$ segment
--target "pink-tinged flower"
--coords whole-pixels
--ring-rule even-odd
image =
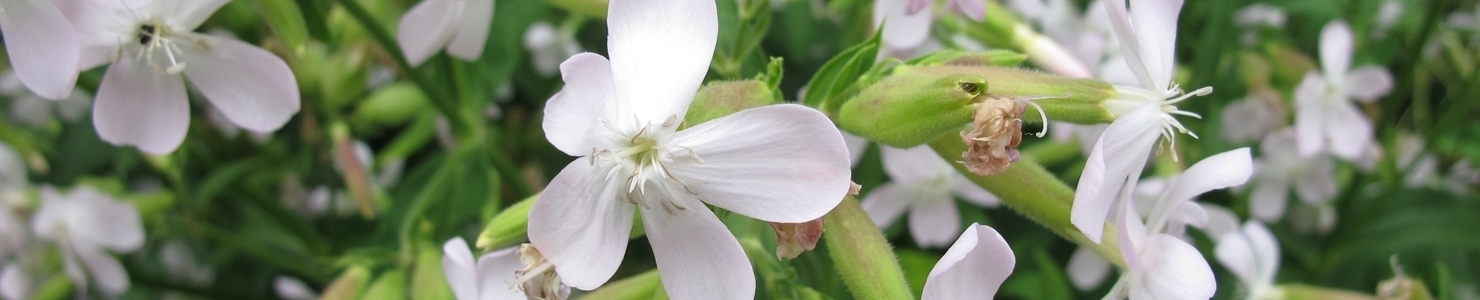
[[[489,31],[494,11],[494,0],[423,0],[404,14],[397,27],[397,41],[407,60],[413,67],[423,63],[440,50],[445,49],[449,55],[468,61],[476,60],[482,53]]]
[[[1328,202],[1338,194],[1335,178],[1335,161],[1330,155],[1320,154],[1313,157],[1304,157],[1297,151],[1295,131],[1288,128],[1269,134],[1261,143],[1261,156],[1254,162],[1256,171],[1249,207],[1251,217],[1267,222],[1274,222],[1284,217],[1289,193],[1293,189],[1298,198],[1307,205],[1318,206]]]
[[[498,250],[481,255],[475,260],[464,239],[457,237],[444,243],[442,265],[445,277],[454,294],[458,300],[497,300],[501,299],[516,300],[528,299],[525,293],[512,284],[521,279],[520,272],[526,265],[521,262],[517,247]],[[556,299],[565,299],[564,294]],[[564,291],[568,295],[568,287]]]
[[[934,21],[934,17],[930,0],[880,0],[875,3],[873,13],[874,25],[877,29],[882,24],[882,39],[887,48],[898,50],[911,49],[924,44]],[[984,0],[947,0],[946,7],[959,12],[974,20],[979,21],[983,20],[986,7]]]
[[[1324,151],[1348,160],[1358,159],[1372,140],[1373,125],[1353,102],[1370,103],[1389,93],[1393,87],[1393,76],[1380,66],[1368,66],[1349,70],[1353,54],[1353,36],[1350,28],[1345,22],[1338,20],[1327,24],[1320,33],[1320,58],[1323,72],[1310,71],[1299,84],[1293,94],[1296,110],[1296,127],[1300,153],[1308,157]]]
[[[1251,220],[1247,222],[1237,231],[1227,233],[1218,239],[1215,250],[1215,255],[1218,261],[1237,277],[1246,290],[1245,299],[1255,300],[1260,299],[1281,298],[1274,284],[1275,275],[1278,270],[1279,262],[1279,251],[1278,244],[1273,234],[1260,222]]]
[[[608,281],[623,258],[635,210],[639,210],[667,295],[677,299],[752,299],[755,287],[753,271],[737,240],[705,204],[768,222],[799,223],[817,219],[837,205],[851,187],[848,152],[840,133],[822,113],[804,106],[784,104],[748,109],[680,131],[676,130],[707,71],[718,34],[717,12],[713,1],[665,0],[619,0],[611,2],[608,17],[610,61],[597,54],[581,53],[569,59],[560,66],[566,86],[547,102],[543,127],[550,142],[561,151],[580,158],[569,164],[549,183],[531,209],[528,234],[533,245],[552,263],[567,285],[588,291]]]
[[[1176,20],[1182,4],[1181,0],[1141,0],[1135,2],[1134,10],[1128,11],[1124,1],[1114,0],[1106,2],[1108,15],[1119,39],[1125,59],[1141,86],[1114,86],[1119,94],[1105,102],[1104,107],[1118,117],[1106,129],[1092,148],[1077,188],[1070,221],[1092,241],[1099,243],[1105,223],[1116,204],[1129,202],[1130,189],[1134,188],[1159,136],[1174,144],[1176,131],[1190,134],[1173,115],[1199,117],[1195,114],[1179,110],[1174,104],[1191,97],[1212,93],[1208,86],[1186,94],[1171,81],[1174,59],[1173,51],[1176,32]]]
[[[144,244],[144,233],[139,213],[133,205],[115,200],[103,193],[84,187],[79,187],[64,195],[51,188],[42,189],[42,203],[32,221],[32,232],[42,240],[55,243],[62,249],[66,274],[81,288],[86,287],[90,277],[95,282],[100,291],[107,295],[117,296],[129,287],[129,278],[122,265],[108,251],[125,253],[137,250]]]
[[[1116,228],[1122,258],[1126,264],[1125,271],[1106,299],[1128,296],[1132,299],[1208,299],[1215,293],[1216,286],[1211,269],[1196,248],[1174,235],[1167,233],[1174,224],[1170,221],[1179,215],[1178,208],[1196,196],[1209,191],[1244,184],[1252,174],[1252,164],[1249,148],[1241,148],[1209,157],[1195,164],[1170,182],[1154,203],[1144,224],[1135,209],[1128,204],[1117,207],[1117,218],[1121,220]]]
[[[60,121],[70,123],[81,118],[92,107],[92,95],[80,89],[72,89],[69,95],[61,99],[46,99],[26,88],[17,73],[13,72],[0,73],[0,95],[11,99],[9,118],[24,124],[39,128],[50,126],[60,117]]]
[[[22,83],[35,94],[43,98],[52,99],[63,99],[72,94],[78,71],[80,47],[76,34],[64,15],[51,0],[0,0],[0,31],[3,31],[5,46],[11,64]]]
[[[60,4],[77,31],[82,50],[80,68],[89,69],[112,61],[98,89],[93,110],[94,126],[103,140],[116,145],[132,145],[147,153],[160,154],[171,152],[180,145],[186,135],[190,116],[183,77],[189,79],[193,86],[234,123],[250,131],[271,132],[283,126],[299,109],[300,101],[297,84],[292,73],[282,59],[258,47],[236,40],[191,32],[228,0],[154,0],[140,6],[121,5],[105,0],[61,0]]]
[[[972,223],[961,235],[932,269],[927,278],[921,300],[978,299],[992,299],[1002,284],[1015,267],[1015,257],[1008,244],[998,232],[991,227]]]
[[[948,162],[939,156],[928,145],[906,149],[881,147],[881,158],[886,172],[892,180],[879,186],[866,195],[860,205],[878,227],[887,227],[907,211],[909,215],[908,228],[916,243],[923,247],[944,247],[956,236],[960,223],[955,198],[959,197],[975,204],[987,207],[995,207],[1001,202],[998,198],[965,178]]]

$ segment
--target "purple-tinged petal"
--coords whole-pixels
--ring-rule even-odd
[[[1390,93],[1394,86],[1394,80],[1391,74],[1384,68],[1377,66],[1358,67],[1345,75],[1344,83],[1347,89],[1347,94],[1357,100],[1363,102],[1371,102]]]
[[[547,139],[557,148],[569,155],[576,156],[589,155],[601,142],[593,130],[602,130],[600,122],[606,115],[606,106],[615,105],[615,89],[613,85],[610,64],[605,58],[597,54],[587,52],[572,56],[560,65],[561,73],[566,86],[546,102],[544,119],[542,125]]]
[[[693,153],[699,158],[688,160],[683,165],[667,169],[673,176],[687,185],[688,192],[696,193],[703,201],[730,211],[768,222],[799,223],[810,221],[823,216],[840,202],[851,186],[851,174],[847,150],[841,135],[831,121],[815,109],[793,104],[782,104],[749,109],[706,122],[677,133],[670,143]]]
[[[1336,20],[1325,25],[1321,31],[1320,38],[1319,53],[1325,77],[1334,80],[1346,75],[1351,63],[1353,54],[1353,35],[1349,26],[1343,20]]]
[[[292,72],[282,59],[263,49],[237,40],[206,35],[189,34],[188,37],[197,39],[197,43],[186,43],[182,45],[180,54],[186,63],[183,73],[202,94],[232,122],[245,129],[257,132],[271,132],[280,128],[300,109],[300,98],[297,83]]]
[[[718,14],[714,1],[668,0],[630,0],[611,2],[607,20],[609,30],[608,45],[615,87],[624,109],[617,115],[634,118],[642,125],[662,122],[671,116],[682,120],[690,103],[708,71],[718,34]],[[632,122],[617,122],[629,127]]]
[[[882,24],[882,41],[888,48],[899,50],[914,48],[923,44],[928,37],[933,20],[933,12],[928,9],[923,9],[915,13],[909,13],[907,0],[879,0],[874,4],[874,23],[876,27]]]
[[[916,243],[923,248],[932,248],[945,246],[951,242],[952,238],[956,236],[960,222],[960,218],[955,201],[948,194],[936,192],[929,196],[923,195],[916,196],[933,197],[946,196],[938,199],[922,198],[914,199],[908,211],[909,218],[908,227]]]
[[[469,61],[477,60],[483,51],[490,27],[494,11],[494,0],[471,0],[463,2],[461,21],[457,25],[456,32],[446,47],[447,54]]]
[[[959,11],[963,14],[975,21],[983,21],[986,8],[985,0],[952,0]]]
[[[973,223],[961,235],[936,264],[928,275],[922,295],[923,300],[971,299],[992,299],[1001,285],[1011,273],[1015,266],[1015,257],[1009,246],[999,233],[990,227]]]
[[[644,224],[664,288],[671,299],[753,299],[755,291],[755,278],[749,261],[735,238],[718,218],[693,196],[681,190],[663,190],[667,199],[658,201],[672,201],[683,209],[674,209],[658,204],[640,207]],[[649,185],[648,193],[664,188],[654,189]]]
[[[141,10],[154,13],[153,15],[160,18],[175,30],[192,31],[206,21],[212,14],[231,0],[152,0]],[[100,0],[104,1],[114,1],[112,0]]]
[[[883,228],[887,227],[900,217],[916,198],[912,188],[906,186],[902,186],[895,182],[888,182],[880,185],[869,192],[859,204],[876,226]]]
[[[80,53],[80,47],[73,28],[58,8],[49,1],[41,0],[7,0],[0,11],[0,28],[5,38],[5,47],[10,58],[10,62],[21,82],[36,95],[50,99],[63,99],[71,94],[76,80]]]
[[[184,139],[189,123],[189,110],[183,80],[178,76],[154,70],[141,59],[120,59],[108,68],[99,87],[93,110],[93,123],[101,139],[115,145],[134,145],[147,154],[164,154],[174,151]]]
[[[609,169],[593,166],[585,159],[578,159],[570,164],[557,175],[544,190],[531,208],[529,215],[528,234],[530,241],[555,268],[566,285],[583,290],[591,290],[602,285],[614,274],[624,255],[633,219],[634,205],[619,197],[619,193],[625,194],[618,180],[606,180]]]
[[[413,7],[403,15],[397,26],[397,41],[409,64],[413,66],[419,66],[445,47],[455,32],[456,11],[452,0],[424,0]]]
[[[462,300],[471,300],[478,299],[478,274],[476,270],[476,264],[465,240],[460,237],[454,237],[443,244],[443,256],[441,263],[445,279],[457,299]]]

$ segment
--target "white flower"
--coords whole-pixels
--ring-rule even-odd
[[[10,63],[15,70],[21,82],[38,96],[49,99],[63,99],[72,94],[78,71],[80,49],[77,36],[63,14],[53,2],[48,0],[0,0],[0,28],[5,38],[5,47]]]
[[[1303,157],[1296,148],[1296,138],[1293,129],[1288,128],[1269,134],[1261,143],[1261,155],[1255,162],[1256,173],[1250,199],[1249,210],[1252,217],[1267,222],[1277,221],[1284,216],[1289,192],[1293,188],[1299,199],[1307,205],[1320,205],[1333,199],[1337,194],[1337,184],[1335,180],[1335,163],[1332,157],[1322,154],[1312,157]]]
[[[240,41],[191,32],[228,1],[224,0],[154,0],[140,6],[118,7],[114,0],[60,0],[59,4],[67,14],[77,32],[82,47],[80,69],[89,69],[112,61],[98,88],[93,111],[94,126],[102,139],[115,145],[132,145],[147,153],[162,154],[173,151],[184,140],[190,117],[185,86],[181,74],[233,122],[248,130],[266,132],[277,130],[299,109],[299,92],[294,76],[282,59],[260,48]]]
[[[454,294],[458,300],[496,300],[500,299],[519,300],[526,299],[526,295],[510,285],[520,278],[517,272],[525,267],[516,251],[519,248],[508,248],[487,253],[480,256],[475,260],[464,239],[456,237],[443,244],[444,255],[442,265],[445,277]]]
[[[41,252],[45,249],[38,247],[27,247],[26,251],[13,260],[4,263],[0,270],[0,298],[11,300],[33,299],[31,294],[45,283],[47,276],[46,272],[49,267],[46,261],[46,255]]]
[[[1226,233],[1236,230],[1239,225],[1237,217],[1228,209],[1215,204],[1192,202],[1188,201],[1179,205],[1169,214],[1164,233],[1186,241],[1185,226],[1190,225],[1199,228],[1210,237],[1216,239]],[[1099,286],[1109,273],[1112,264],[1088,248],[1078,247],[1072,254],[1066,266],[1066,273],[1075,288],[1082,291],[1089,291]],[[1166,188],[1167,180],[1155,179],[1140,182],[1135,192],[1136,208],[1139,215],[1149,215]]]
[[[1123,1],[1113,0],[1106,3],[1109,17],[1119,39],[1125,59],[1140,83],[1139,87],[1115,85],[1119,94],[1104,103],[1105,107],[1118,117],[1106,129],[1092,149],[1078,185],[1071,213],[1071,222],[1091,240],[1099,243],[1105,222],[1115,204],[1124,202],[1129,196],[1128,190],[1134,187],[1159,136],[1174,144],[1176,132],[1189,133],[1173,115],[1198,116],[1192,113],[1179,110],[1174,104],[1193,96],[1207,95],[1212,92],[1210,86],[1185,94],[1171,81],[1174,59],[1173,53],[1176,30],[1176,20],[1182,4],[1181,0],[1137,0],[1132,11],[1128,12]]]
[[[1235,11],[1235,24],[1241,27],[1246,27],[1265,26],[1275,28],[1282,28],[1287,20],[1287,16],[1283,9],[1266,3],[1256,3]]]
[[[543,127],[550,142],[564,153],[582,157],[569,164],[551,181],[530,210],[528,234],[532,243],[554,266],[568,286],[590,291],[611,278],[623,258],[635,210],[639,212],[668,296],[678,299],[752,299],[755,287],[753,271],[737,240],[705,204],[768,222],[801,223],[819,218],[839,203],[851,186],[847,147],[833,123],[816,110],[793,104],[771,105],[742,111],[680,131],[676,130],[707,71],[718,34],[717,12],[713,1],[663,0],[620,0],[611,2],[608,18],[610,61],[597,54],[581,53],[561,64],[565,87],[547,102]]]
[[[957,233],[960,220],[954,195],[980,206],[993,207],[999,205],[1000,200],[963,176],[956,169],[927,146],[902,149],[881,146],[881,158],[886,172],[892,181],[880,185],[868,194],[861,202],[863,209],[880,228],[887,227],[908,210],[909,214],[908,228],[916,243],[923,247],[945,247]]]
[[[1227,233],[1217,240],[1215,255],[1218,261],[1237,277],[1244,287],[1248,289],[1245,299],[1282,299],[1274,285],[1274,277],[1279,267],[1279,251],[1278,244],[1273,235],[1263,224],[1257,221],[1248,221],[1237,231]]]
[[[423,0],[404,14],[397,27],[397,41],[407,60],[413,66],[417,66],[425,62],[439,50],[445,49],[452,56],[471,61],[477,59],[482,53],[489,31],[494,11],[494,0]]]
[[[273,285],[274,291],[277,296],[284,299],[293,300],[310,300],[319,299],[319,295],[310,288],[307,284],[296,278],[284,276],[278,276],[274,278]]]
[[[65,272],[79,288],[86,287],[90,278],[96,281],[97,286],[105,295],[118,295],[129,287],[129,278],[121,264],[106,251],[123,253],[132,252],[140,248],[144,241],[144,233],[139,213],[132,204],[117,201],[105,194],[86,187],[77,187],[64,196],[53,189],[47,188],[42,190],[42,202],[32,221],[32,231],[39,239],[55,243],[62,248]]]
[[[1066,0],[1013,0],[1006,3],[1008,7],[1029,21],[1037,24],[1043,34],[1041,36],[1022,26],[1015,33],[1019,39],[1025,39],[1023,50],[1035,64],[1053,73],[1069,77],[1088,78],[1094,75],[1086,64],[1096,64],[1102,59],[1106,40],[1110,38],[1108,29],[1099,30],[1079,14],[1076,4]]]
[[[1215,291],[1216,286],[1211,269],[1196,248],[1181,239],[1165,232],[1173,225],[1169,221],[1178,215],[1177,209],[1197,195],[1213,190],[1243,184],[1248,180],[1252,172],[1252,163],[1248,148],[1241,148],[1208,157],[1197,163],[1173,179],[1155,202],[1144,225],[1135,209],[1128,204],[1117,207],[1117,216],[1120,220],[1117,230],[1119,247],[1127,268],[1106,298],[1119,298],[1128,295],[1132,299],[1209,299]]]
[[[528,28],[523,38],[525,48],[529,53],[534,70],[542,76],[550,76],[558,74],[560,63],[566,59],[581,52],[581,47],[574,38],[573,33],[554,26],[544,21],[537,21]]]
[[[921,300],[982,299],[993,299],[1000,286],[1011,273],[1015,266],[1015,257],[1010,247],[999,233],[991,227],[972,223],[961,235],[931,270],[927,278],[922,295]]]
[[[1348,160],[1354,160],[1360,157],[1364,149],[1372,140],[1372,122],[1354,105],[1353,100],[1366,103],[1371,102],[1389,93],[1393,87],[1393,77],[1381,66],[1370,66],[1349,70],[1354,50],[1352,32],[1345,22],[1338,20],[1327,24],[1321,31],[1320,44],[1320,58],[1323,72],[1309,71],[1293,93],[1296,106],[1296,123],[1299,149],[1302,155],[1309,156],[1326,151]]]
[[[874,27],[879,28],[882,24],[882,40],[887,48],[898,50],[912,49],[925,43],[929,35],[934,17],[931,5],[934,1],[926,0],[881,0],[874,3],[873,12]],[[974,20],[981,21],[984,17],[986,6],[983,0],[947,0],[946,6],[961,13]]]
[[[1381,5],[1375,18],[1375,22],[1372,34],[1375,37],[1385,37],[1388,30],[1395,26],[1402,16],[1404,7],[1402,2],[1397,0],[1386,0]]]
[[[0,95],[8,96],[11,100],[10,118],[34,127],[43,128],[52,124],[53,120],[59,115],[64,122],[72,122],[81,118],[90,108],[92,104],[92,95],[80,89],[74,89],[65,97],[61,99],[46,99],[25,88],[17,73],[13,72],[0,73]]]
[[[172,278],[180,279],[191,284],[198,286],[209,286],[215,278],[215,271],[212,266],[203,264],[197,261],[191,249],[183,240],[174,240],[167,243],[159,249],[159,254],[161,263]]]
[[[1287,111],[1278,94],[1270,90],[1249,91],[1251,92],[1245,98],[1230,103],[1223,108],[1220,119],[1220,131],[1224,140],[1234,143],[1244,143],[1260,140],[1280,126],[1286,118]]]

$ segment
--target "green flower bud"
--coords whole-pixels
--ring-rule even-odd
[[[326,287],[320,298],[325,300],[358,299],[361,291],[365,286],[370,276],[368,268],[361,266],[352,266],[344,271],[341,275]]]
[[[1112,85],[1099,80],[1062,77],[1025,69],[983,66],[966,66],[949,65],[945,66],[901,66],[895,70],[894,75],[913,74],[940,77],[967,75],[984,79],[991,85],[985,93],[993,97],[1031,100],[1034,105],[1029,105],[1026,115],[1038,114],[1039,105],[1050,120],[1069,122],[1079,124],[1100,124],[1112,122],[1115,118],[1103,105],[1104,101],[1118,94]],[[1039,118],[1027,118],[1025,122],[1033,123],[1038,122]]]
[[[538,195],[533,195],[507,208],[495,215],[482,232],[475,243],[477,248],[485,250],[499,248],[527,241],[527,225],[529,212]]]
[[[971,66],[997,66],[1006,67],[1015,66],[1020,64],[1028,59],[1028,55],[1006,50],[991,50],[979,52],[967,52],[951,49],[948,49],[934,52],[922,57],[914,59],[906,63],[907,65],[922,66],[937,66],[948,65]]]
[[[399,269],[391,269],[382,273],[379,277],[374,280],[366,290],[364,296],[363,300],[386,300],[407,299],[406,280],[406,271]]]
[[[608,283],[584,296],[585,299],[606,299],[629,300],[667,299],[665,290],[664,290],[657,270],[651,270],[634,276]]]
[[[342,50],[329,57],[318,71],[320,96],[331,109],[342,107],[357,99],[366,88],[367,82],[367,57],[364,48],[358,47],[351,47]]]
[[[402,125],[424,112],[428,111],[430,100],[416,85],[409,82],[397,82],[378,89],[363,101],[359,103],[351,117],[358,124],[370,124],[389,127]]]
[[[981,77],[959,74],[941,76],[919,73],[897,73],[875,84],[868,87],[842,105],[836,121],[841,129],[880,143],[899,148],[906,148],[925,143],[944,134],[957,131],[972,118],[972,100],[987,90],[987,81]]]
[[[302,53],[308,38],[308,33],[303,15],[295,0],[258,0],[257,3],[263,17],[275,36],[285,44],[292,54],[296,55]]]
[[[411,282],[412,293],[411,298],[415,300],[452,300],[454,296],[446,280],[441,264],[442,253],[440,248],[430,243],[420,243],[417,250],[417,256],[412,270],[413,274]]]
[[[780,102],[777,92],[764,82],[756,80],[741,80],[737,81],[722,81],[712,82],[706,85],[698,91],[688,109],[684,122],[680,125],[680,129],[686,128],[746,109],[763,106]]]

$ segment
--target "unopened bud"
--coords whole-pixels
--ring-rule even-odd
[[[703,87],[696,93],[683,122],[680,127],[685,128],[728,115],[743,110],[763,106],[780,102],[779,94],[768,86],[765,82],[754,80],[740,80],[736,81],[722,81],[709,83]]]
[[[919,145],[956,130],[971,119],[973,99],[987,91],[987,81],[981,77],[955,74],[940,76],[932,74],[906,73],[890,76],[870,86],[842,105],[839,111],[837,121],[840,128],[879,143],[898,148],[906,148]]]
[[[775,236],[777,244],[776,257],[783,259],[790,259],[795,258],[803,252],[813,250],[817,243],[823,233],[823,218],[819,218],[814,220],[802,223],[769,223],[775,232]]]
[[[527,240],[528,216],[530,210],[538,195],[527,198],[501,211],[492,218],[479,236],[475,244],[477,248],[485,250],[500,248]]]
[[[967,150],[962,153],[962,164],[972,173],[985,176],[994,175],[1004,170],[1019,158],[1018,146],[1022,138],[1021,126],[1022,128],[1021,116],[1026,107],[1025,102],[1007,98],[989,97],[973,105],[974,114],[971,129],[960,133],[963,143],[967,145]]]
[[[944,49],[913,60],[908,63],[909,65],[920,66],[941,66],[945,65],[968,66],[992,66],[1007,67],[1016,66],[1028,59],[1027,55],[1007,50],[1001,50],[997,49],[978,52],[967,52],[951,49]]]
[[[351,117],[357,124],[365,123],[383,126],[398,126],[402,125],[430,109],[428,97],[416,86],[409,82],[398,82],[384,86],[374,92],[356,107]]]
[[[526,267],[522,270],[516,271],[518,288],[531,300],[563,300],[569,298],[570,288],[564,285],[561,279],[555,271],[552,264],[544,259],[537,249],[530,244],[522,244],[518,249],[520,260]]]

